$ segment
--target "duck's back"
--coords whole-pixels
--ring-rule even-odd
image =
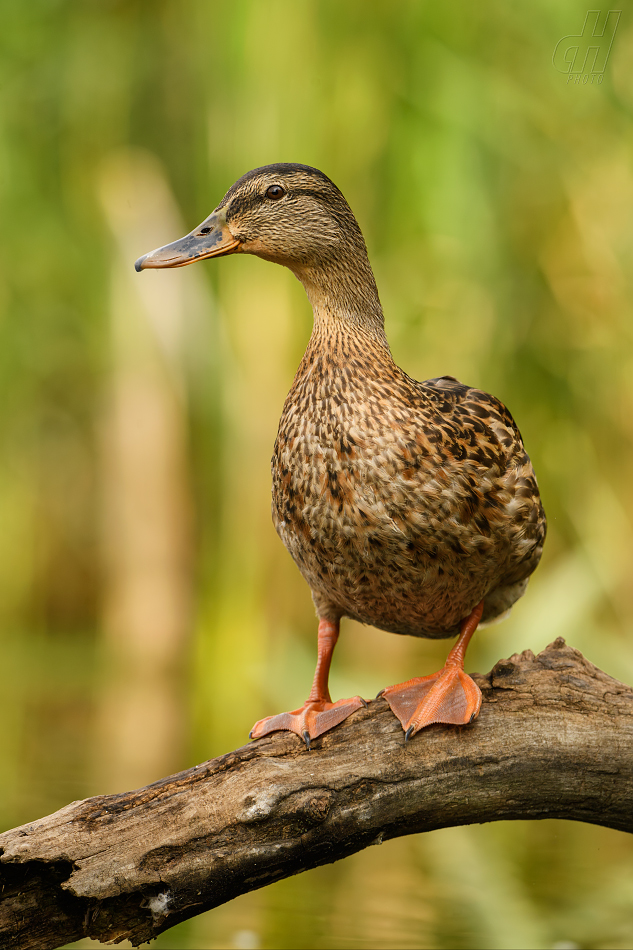
[[[545,519],[532,466],[510,413],[498,399],[447,376],[418,383],[396,367],[387,351],[357,337],[340,337],[325,348],[317,339],[308,348],[284,406],[273,458],[273,518],[278,532],[311,587],[320,617],[333,618],[346,615],[396,633],[430,637],[450,636],[458,630],[460,621],[484,597],[484,621],[491,621],[508,609],[523,591],[540,558],[545,532]]]

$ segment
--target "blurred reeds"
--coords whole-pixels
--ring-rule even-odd
[[[4,682],[0,697],[0,822],[10,828],[84,796],[139,785],[243,743],[255,718],[302,702],[313,671],[315,625],[309,593],[269,522],[269,461],[278,415],[310,330],[310,309],[293,275],[258,260],[235,257],[169,273],[134,274],[134,257],[198,224],[243,171],[273,161],[301,161],[324,169],[346,194],[366,235],[396,360],[418,379],[448,373],[497,394],[514,413],[536,467],[550,523],[544,561],[510,620],[478,637],[468,653],[471,668],[485,671],[500,657],[564,636],[608,673],[633,683],[633,518],[632,172],[633,30],[623,16],[602,85],[570,85],[550,60],[558,39],[581,29],[586,10],[577,3],[487,4],[312,0],[235,1],[103,0],[97,3],[3,0],[0,57],[0,419],[0,647]],[[158,939],[158,947],[628,947],[633,939],[633,848],[625,835],[580,825],[503,823],[396,841],[241,899]],[[408,640],[347,623],[335,660],[333,692],[371,695],[388,683],[436,668],[447,644]]]

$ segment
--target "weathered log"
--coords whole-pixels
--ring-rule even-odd
[[[0,945],[4,948],[52,948],[84,936],[117,942],[127,937],[136,945],[183,920],[291,874],[333,861],[393,837],[455,825],[504,819],[566,818],[633,832],[633,690],[603,673],[559,639],[536,658],[530,651],[499,662],[487,676],[476,677],[485,697],[479,719],[469,727],[430,727],[405,745],[402,729],[383,700],[378,700],[314,743],[310,752],[291,734],[277,734],[133,792],[76,801],[48,817],[0,835]]]

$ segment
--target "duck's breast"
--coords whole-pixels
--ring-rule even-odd
[[[273,518],[277,531],[310,585],[321,614],[344,614],[395,632],[426,636],[445,636],[455,632],[461,619],[488,593],[523,580],[536,567],[544,533],[544,520],[532,469],[512,419],[499,401],[446,378],[419,384],[400,373],[395,379],[356,377],[344,367],[297,378],[284,407],[273,457]]]

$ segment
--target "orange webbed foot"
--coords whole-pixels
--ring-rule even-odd
[[[460,725],[472,722],[479,713],[482,698],[480,689],[472,679],[459,667],[446,667],[437,673],[424,677],[419,677],[383,690],[379,695],[384,697],[405,731],[405,740],[408,740],[424,727],[436,723]]]
[[[481,619],[483,610],[482,600],[460,624],[461,631],[457,642],[450,652],[443,668],[430,676],[414,678],[408,681],[385,689],[379,695],[385,698],[405,731],[405,742],[424,727],[436,723],[460,725],[471,723],[477,716],[481,707],[482,695],[478,686],[464,671],[464,659],[467,646]]]
[[[342,722],[358,709],[368,705],[360,696],[349,699],[340,700],[335,703],[324,701],[308,701],[299,709],[264,718],[256,723],[250,733],[250,738],[257,739],[276,731],[291,731],[304,740],[309,751],[311,740],[316,738],[335,727]]]

